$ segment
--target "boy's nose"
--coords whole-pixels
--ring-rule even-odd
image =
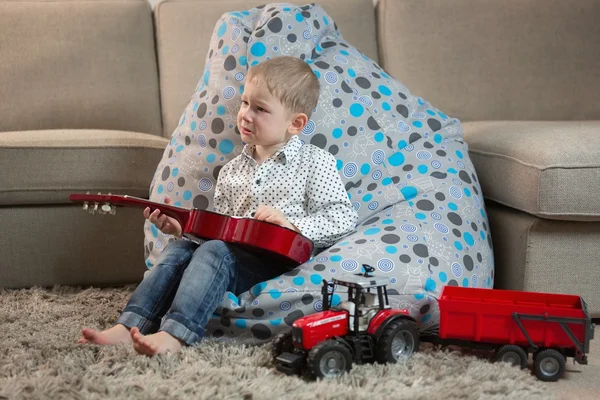
[[[246,111],[241,111],[241,117],[243,120],[250,121],[251,119],[251,112],[248,110],[244,110]]]

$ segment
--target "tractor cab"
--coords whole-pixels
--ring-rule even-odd
[[[323,296],[323,310],[332,310],[334,311],[345,310],[349,313],[349,331],[356,333],[367,330],[370,320],[381,310],[390,309],[386,287],[390,282],[389,277],[375,277],[369,274],[375,270],[371,266],[364,264],[365,272],[356,274],[345,274],[337,278],[333,278],[331,284],[324,280],[322,292]],[[336,306],[331,306],[331,304],[336,285],[348,287],[348,299],[340,303]]]

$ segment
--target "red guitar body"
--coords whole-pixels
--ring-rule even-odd
[[[141,208],[150,207],[151,210],[159,209],[161,213],[165,214],[178,220],[182,227],[183,235],[190,239],[218,240],[237,245],[255,253],[269,257],[269,262],[279,262],[289,266],[304,263],[310,258],[313,248],[312,241],[299,233],[287,228],[271,223],[248,218],[233,217],[195,208],[189,209],[158,203],[144,199],[125,195],[110,195],[72,194],[68,197],[71,201],[100,207],[108,205]]]

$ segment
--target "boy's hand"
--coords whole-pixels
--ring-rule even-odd
[[[254,217],[255,219],[264,221],[274,223],[293,230],[299,232],[297,228],[287,220],[285,216],[281,211],[270,206],[264,205],[260,205],[256,211]]]
[[[182,236],[182,228],[179,222],[175,219],[166,215],[161,213],[159,209],[154,210],[151,214],[149,207],[146,207],[143,212],[144,217],[152,223],[162,232],[166,234],[174,235],[179,238]],[[167,196],[163,202],[167,205],[171,203],[171,199]]]

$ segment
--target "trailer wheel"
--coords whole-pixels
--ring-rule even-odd
[[[546,349],[538,352],[534,358],[534,372],[538,379],[548,382],[552,381],[556,381],[561,377],[565,370],[566,360],[562,354],[556,350],[552,349]]]
[[[377,363],[395,363],[401,359],[405,359],[411,356],[414,352],[418,350],[419,344],[419,339],[415,322],[408,319],[399,319],[389,323],[385,328],[376,344],[375,355]]]
[[[308,364],[310,371],[315,378],[331,378],[340,376],[352,369],[352,356],[349,349],[341,343],[335,340],[325,340],[311,349],[308,355]]]
[[[281,332],[273,339],[272,346],[272,355],[274,360],[280,355],[285,352],[293,352],[292,336],[291,332]]]
[[[528,355],[526,351],[521,347],[517,345],[504,345],[497,349],[494,359],[497,362],[507,362],[515,366],[520,366],[521,370],[527,368],[528,364]]]

